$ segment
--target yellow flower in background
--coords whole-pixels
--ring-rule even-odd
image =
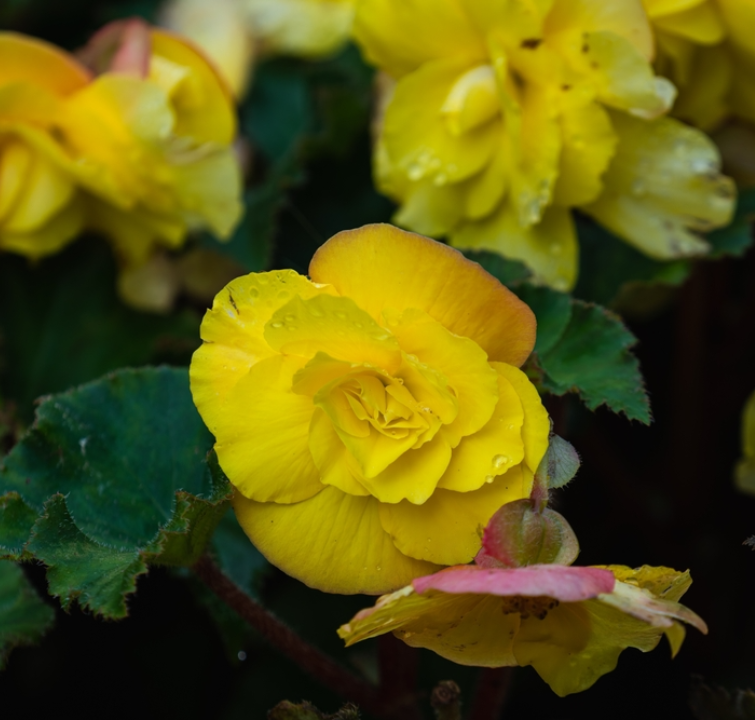
[[[100,75],[90,84],[68,99],[60,126],[66,148],[81,166],[80,181],[88,189],[87,224],[110,238],[127,267],[137,267],[148,261],[155,246],[180,247],[190,229],[208,229],[221,239],[229,236],[240,216],[241,177],[231,144],[237,134],[234,103],[225,85],[201,53],[179,38],[135,20],[115,23],[101,30],[81,55]]]
[[[686,635],[681,620],[706,633],[707,626],[695,613],[677,602],[692,583],[688,572],[646,566],[633,570],[625,566],[571,567],[556,565],[533,565],[511,569],[484,568],[477,566],[454,567],[414,581],[405,588],[379,599],[375,606],[360,612],[337,632],[350,645],[391,631],[410,646],[427,648],[458,664],[494,667],[531,665],[559,697],[585,690],[616,667],[620,653],[629,646],[646,652],[655,648],[665,633],[675,657]]]
[[[739,489],[755,495],[755,392],[747,400],[742,413],[742,458],[737,464],[735,472],[735,481]]]
[[[198,44],[213,61],[227,80],[237,97],[242,96],[247,88],[256,55],[290,55],[317,60],[337,52],[349,39],[356,0],[221,0],[211,3],[200,0],[171,0],[164,7],[160,21],[162,25],[187,37]]]
[[[387,0],[362,0],[357,6],[354,33],[367,58],[396,81],[385,102],[375,157],[377,185],[400,203],[397,223],[432,236],[446,235],[456,247],[491,249],[530,265],[539,281],[568,290],[576,280],[578,247],[570,210],[583,207],[629,242],[658,259],[702,253],[706,245],[689,231],[725,225],[733,210],[733,185],[719,174],[719,158],[713,145],[697,132],[692,142],[686,128],[659,118],[671,108],[675,87],[652,72],[653,37],[641,0],[541,0],[537,2],[481,0],[460,3],[449,0],[421,0],[400,4]],[[645,186],[626,182],[630,176],[641,177]],[[694,187],[692,198],[678,188]]]
[[[247,88],[253,69],[255,54],[255,39],[242,4],[239,0],[214,0],[210,3],[205,0],[173,0],[164,6],[160,20],[161,25],[195,42],[214,63],[227,82],[237,98],[243,96]]]
[[[478,531],[504,503],[529,496],[534,473],[548,445],[549,420],[535,388],[518,368],[533,350],[536,322],[530,309],[484,270],[447,246],[384,224],[336,234],[318,250],[309,268],[310,280],[290,270],[252,274],[234,280],[217,296],[201,327],[203,344],[193,357],[189,375],[194,401],[215,439],[219,463],[236,489],[235,512],[246,534],[271,562],[308,585],[329,592],[378,594],[391,591],[442,565],[470,562],[481,547]]]
[[[83,216],[75,178],[70,171],[70,162],[55,133],[55,121],[68,97],[87,86],[90,80],[90,73],[72,57],[46,43],[14,33],[2,32],[0,36],[0,250],[6,250],[37,258],[57,251],[82,230]]]
[[[732,114],[755,122],[755,37],[752,32],[755,21],[755,5],[748,0],[643,0],[657,38],[658,54],[656,65],[658,72],[671,79],[680,90],[679,97],[673,109],[674,115],[705,130],[711,130]]]
[[[246,11],[250,24],[261,43],[261,51],[265,53],[293,55],[308,58],[318,58],[334,53],[349,40],[356,0],[238,0]]]

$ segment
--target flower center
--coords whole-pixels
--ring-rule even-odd
[[[533,616],[542,621],[549,612],[560,604],[558,600],[553,598],[544,596],[538,597],[527,597],[515,596],[511,597],[501,598],[502,604],[502,612],[505,614],[519,613],[522,620],[528,619],[529,617]]]

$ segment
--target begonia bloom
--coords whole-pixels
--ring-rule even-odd
[[[696,614],[678,602],[691,583],[690,573],[646,566],[633,570],[624,566],[572,567],[557,565],[532,565],[510,569],[459,566],[413,580],[409,586],[379,599],[374,607],[362,611],[337,631],[348,645],[390,632],[411,646],[427,648],[458,664],[491,667],[531,665],[560,697],[587,689],[603,675],[615,669],[620,653],[630,646],[646,652],[655,648],[665,633],[675,656],[686,634],[681,622],[689,623],[705,633],[708,627]]]
[[[68,54],[42,41],[9,32],[1,32],[0,37],[0,250],[7,250],[37,258],[57,251],[81,231],[84,220],[75,176],[71,172],[70,161],[56,134],[55,122],[67,98],[88,85],[91,79],[89,71]]]
[[[531,352],[535,338],[535,319],[530,309],[483,269],[444,244],[385,225],[373,225],[335,235],[318,250],[309,267],[311,280],[292,271],[255,273],[236,279],[217,295],[201,326],[203,344],[193,357],[189,375],[194,401],[213,435],[219,463],[236,489],[235,512],[248,537],[273,564],[311,586],[330,592],[381,594],[442,566],[471,561],[480,548],[479,531],[502,504],[529,496],[534,473],[548,446],[549,420],[535,388],[519,368]]]
[[[409,4],[383,0],[363,0],[357,5],[354,33],[367,59],[390,76],[396,85],[383,84],[385,111],[379,124],[375,155],[375,174],[378,187],[401,204],[395,222],[427,235],[446,236],[455,247],[493,250],[526,263],[534,272],[535,279],[563,290],[573,287],[577,273],[578,247],[571,209],[581,207],[642,251],[662,259],[704,253],[708,247],[693,232],[726,224],[734,208],[733,185],[719,173],[720,160],[713,144],[699,134],[659,118],[670,109],[676,91],[671,83],[653,73],[653,36],[641,0],[549,0],[527,3],[516,0],[418,0]],[[632,176],[640,176],[644,182],[626,184]]]
[[[755,122],[755,40],[752,29],[755,19],[755,5],[747,0],[686,0],[682,2],[669,2],[665,0],[643,0],[657,38],[658,54],[656,65],[658,72],[671,79],[679,89],[679,96],[673,108],[674,115],[705,130],[712,130],[729,116],[734,115]]]

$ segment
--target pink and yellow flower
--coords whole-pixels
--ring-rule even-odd
[[[531,352],[535,337],[535,318],[529,308],[486,272],[449,247],[390,226],[374,225],[336,235],[318,250],[309,268],[310,280],[292,271],[254,273],[231,282],[216,298],[202,325],[203,346],[195,353],[190,370],[192,397],[215,439],[219,463],[236,489],[235,512],[247,535],[272,563],[309,585],[329,592],[377,594],[395,589],[439,566],[471,561],[480,548],[479,530],[503,503],[529,496],[535,471],[548,446],[549,420],[535,388],[519,368]]]
[[[708,627],[695,613],[677,602],[692,583],[689,574],[667,568],[643,566],[634,570],[624,566],[570,567],[558,565],[532,565],[514,568],[455,567],[415,580],[405,588],[380,598],[374,607],[362,611],[337,631],[348,645],[390,632],[411,646],[427,648],[459,664],[491,667],[531,665],[560,697],[587,689],[603,675],[615,669],[620,653],[629,646],[646,652],[655,648],[665,633],[674,656],[685,638],[684,621],[705,633]]]

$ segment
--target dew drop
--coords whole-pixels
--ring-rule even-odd
[[[354,321],[354,326],[359,329],[361,329],[363,328],[363,324],[360,322],[356,321],[355,323]]]
[[[288,323],[294,322],[296,320],[296,316],[292,314],[287,314],[285,317],[285,321]]]
[[[253,287],[250,291],[250,297],[254,298],[258,298],[260,293],[258,289]]]
[[[417,163],[412,163],[407,169],[407,175],[410,180],[415,181],[419,181],[424,175],[424,168]]]
[[[314,317],[320,318],[324,315],[322,311],[317,308],[317,307],[310,305],[309,308],[309,313]]]
[[[510,462],[510,459],[507,455],[498,455],[494,456],[493,461],[493,466],[499,469],[501,468]]]
[[[283,327],[283,323],[276,321],[277,322],[272,322],[271,325],[272,328],[278,329]]]
[[[632,194],[637,197],[643,197],[647,192],[647,188],[645,182],[641,179],[636,179],[632,185],[631,190]]]
[[[491,475],[489,475],[485,477],[485,481],[487,484],[491,484],[494,482],[495,478],[495,476]]]
[[[340,319],[345,320],[347,316],[346,313],[340,311],[335,313],[335,316]]]

